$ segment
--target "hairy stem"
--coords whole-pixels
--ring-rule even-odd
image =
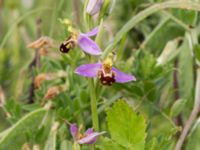
[[[97,107],[97,103],[96,92],[94,84],[93,79],[89,79],[90,96],[91,100],[90,99],[91,105],[92,119],[93,126],[96,131],[100,130],[99,129],[99,123],[98,116]]]
[[[193,109],[185,125],[181,134],[175,147],[175,150],[181,150],[181,148],[188,133],[193,123],[197,116],[200,106],[200,91],[199,93],[200,89],[200,69],[198,66],[197,71],[197,78],[196,83],[195,98]]]

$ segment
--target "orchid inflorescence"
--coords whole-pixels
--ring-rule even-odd
[[[135,81],[136,79],[134,76],[126,74],[120,71],[114,67],[113,66],[112,54],[110,54],[102,63],[98,63],[88,64],[82,65],[77,68],[76,67],[75,73],[77,73],[79,75],[91,78],[98,77],[103,85],[111,85],[116,82],[120,83],[124,83],[132,81]],[[77,45],[79,45],[82,50],[87,53],[93,55],[100,55],[102,52],[97,43],[96,43],[91,39],[88,37],[97,35],[98,31],[99,31],[98,27],[97,27],[86,33],[77,33],[79,32],[72,33],[72,35],[64,42],[60,45],[60,51],[64,53],[68,53],[70,49],[72,49]]]
[[[114,82],[123,83],[134,81],[137,79],[132,75],[126,74],[113,67],[113,54],[110,54],[106,59],[101,62],[86,64],[80,66],[75,69],[75,73],[81,76],[92,78],[93,78],[97,77],[102,85],[104,85],[111,86]],[[77,30],[70,26],[69,28],[68,26],[68,31],[70,31],[70,35],[60,46],[60,51],[63,53],[67,53],[71,50],[69,49],[73,49],[77,46],[78,46],[86,53],[92,55],[101,55],[102,51],[98,45],[95,41],[93,41],[90,37],[97,35],[99,31],[99,27],[98,26],[86,33],[83,33]],[[106,132],[95,132],[94,133],[93,128],[90,128],[82,134],[83,133],[80,133],[81,128],[78,129],[77,125],[74,123],[70,125],[70,131],[72,136],[75,141],[75,143],[82,144],[92,144],[96,142],[98,136],[99,136],[105,133]],[[102,5],[103,1],[104,0],[89,0],[86,12],[90,15],[95,15],[100,9]],[[61,22],[69,23],[70,22],[67,20]]]
[[[92,78],[98,77],[102,85],[107,85],[109,86],[116,82],[120,83],[124,83],[132,81],[134,81],[137,79],[132,75],[126,74],[113,67],[113,55],[111,54],[102,62],[101,62],[86,64],[82,65],[77,68],[76,67],[75,73],[81,76]],[[77,30],[72,30],[75,32],[71,32],[71,34],[69,38],[60,45],[60,51],[63,53],[68,53],[70,49],[73,49],[77,45],[85,52],[92,55],[99,55],[103,52],[102,51],[98,45],[97,43],[96,43],[91,39],[89,37],[97,35],[99,31],[99,27],[97,27],[86,33],[77,32]],[[90,128],[85,132],[82,135],[76,124],[70,124],[70,131],[73,138],[78,144],[92,144],[96,142],[98,136],[99,136],[105,132],[94,132],[92,128]]]

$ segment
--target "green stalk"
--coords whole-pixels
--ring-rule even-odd
[[[90,96],[91,100],[90,99],[91,105],[92,119],[93,126],[96,132],[97,131],[99,130],[99,123],[98,116],[97,107],[97,103],[96,92],[94,83],[93,79],[89,79]]]
[[[125,34],[131,30],[134,26],[143,20],[147,17],[154,13],[159,11],[162,10],[169,8],[175,8],[184,9],[200,11],[200,4],[196,2],[186,1],[166,1],[168,2],[157,3],[147,8],[131,18],[121,29],[116,35],[111,44],[107,47],[102,55],[102,59],[106,58],[109,53],[113,50],[117,43],[121,40],[124,35]]]

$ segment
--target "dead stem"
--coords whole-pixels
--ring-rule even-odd
[[[39,68],[40,66],[40,60],[39,49],[36,49],[35,51],[35,55],[32,61],[29,66],[29,70],[33,73],[33,71],[35,68]],[[28,103],[33,103],[34,101],[34,80],[35,78],[33,74],[32,76],[32,80],[29,91]],[[41,26],[42,22],[41,19],[39,19],[36,21],[37,35],[38,38],[41,37]]]
[[[193,123],[196,118],[199,111],[200,105],[200,91],[199,93],[200,89],[200,68],[198,68],[197,71],[197,77],[196,84],[195,97],[193,109],[185,125],[181,134],[175,147],[175,150],[181,150],[182,145],[184,144],[185,138],[186,138],[189,131],[190,130]]]
[[[178,65],[178,59],[175,59],[174,65],[173,78],[173,82],[174,96],[174,100],[176,101],[180,98],[179,91],[178,75],[178,69],[177,71]],[[175,120],[175,124],[178,126],[182,126],[183,124],[182,117],[180,113],[176,118]],[[180,132],[178,132],[177,135],[178,138],[180,136]]]

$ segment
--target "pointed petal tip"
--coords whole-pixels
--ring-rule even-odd
[[[132,79],[130,80],[134,81],[137,81],[136,77],[132,75]]]
[[[98,137],[103,134],[107,132],[104,131],[102,132],[94,132],[90,134],[89,134],[85,137],[79,140],[78,141],[79,144],[91,144],[95,143]]]
[[[73,138],[75,139],[78,132],[78,128],[76,124],[77,123],[72,123],[74,124],[70,124],[70,132]]]
[[[94,36],[97,35],[97,34],[99,30],[99,26],[98,26],[94,28],[90,31],[86,33],[81,33],[83,34],[90,37],[90,36]]]
[[[111,69],[116,73],[115,80],[116,78],[116,82],[120,83],[124,83],[132,81],[136,81],[136,80],[135,76],[124,73],[120,71],[114,67]]]
[[[102,51],[97,51],[99,52],[92,53],[92,55],[101,55],[102,53]]]

